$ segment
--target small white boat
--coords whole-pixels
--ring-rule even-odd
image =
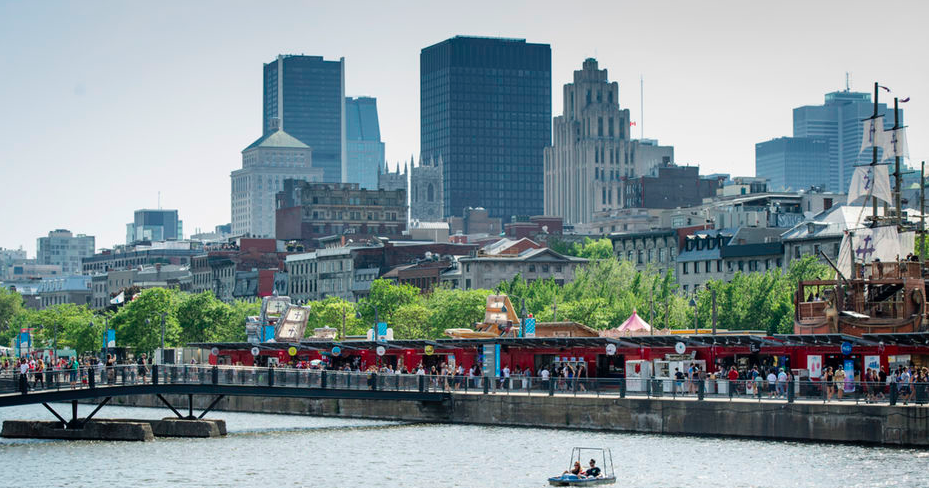
[[[573,448],[568,470],[560,476],[548,478],[549,484],[553,486],[572,486],[576,487],[614,484],[616,480],[612,460],[611,450],[607,448],[590,448],[577,447]]]

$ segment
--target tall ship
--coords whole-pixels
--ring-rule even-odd
[[[845,334],[860,336],[864,334],[921,332],[927,330],[926,279],[929,275],[929,266],[924,260],[924,215],[919,211],[919,223],[908,219],[901,202],[902,181],[901,160],[907,156],[905,128],[899,125],[899,98],[894,99],[894,125],[884,131],[883,117],[878,114],[878,95],[880,86],[874,83],[874,114],[864,121],[861,150],[871,149],[873,162],[855,168],[848,193],[848,203],[865,198],[857,216],[845,232],[836,263],[821,252],[822,257],[834,268],[836,275],[834,280],[800,281],[795,298],[794,333],[799,334]],[[924,164],[920,176],[920,210],[925,208],[925,179]],[[914,243],[918,236],[920,242],[919,253],[915,254]],[[895,178],[895,188],[891,189],[889,176]],[[878,148],[882,148],[882,158],[878,159]],[[891,163],[895,171],[889,174]]]

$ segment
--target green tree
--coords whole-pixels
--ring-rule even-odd
[[[359,302],[358,309],[361,313],[366,324],[374,324],[376,306],[379,321],[390,323],[394,312],[401,306],[415,302],[420,298],[420,290],[414,286],[407,284],[395,284],[385,279],[378,279],[373,281],[368,296]]]
[[[185,344],[195,342],[204,342],[217,341],[232,318],[232,310],[230,306],[217,299],[210,290],[197,294],[179,294],[177,307],[175,313],[178,324],[181,328],[180,343]]]
[[[22,313],[24,309],[22,296],[18,292],[0,287],[0,343],[7,344],[16,334],[20,330],[14,326],[14,321],[16,317]]]
[[[247,316],[258,316],[260,313],[261,302],[257,301],[236,300],[228,304],[229,310],[227,320],[217,332],[216,340],[223,342],[241,342],[246,340],[245,324]]]
[[[486,309],[486,300],[491,291],[482,289],[469,290],[451,289],[447,287],[437,287],[424,299],[424,307],[430,312],[428,316],[428,324],[424,324],[424,337],[436,338],[444,336],[444,330],[452,328],[471,328],[474,323],[483,321]]]
[[[435,337],[434,331],[430,330],[429,323],[432,311],[420,303],[408,303],[397,308],[394,312],[390,324],[394,331],[395,338],[400,339],[418,339]]]
[[[165,347],[175,347],[181,344],[181,329],[176,316],[176,311],[181,299],[179,291],[173,289],[157,288],[143,290],[137,299],[127,303],[116,313],[110,321],[110,327],[116,329],[117,342],[135,349],[140,352],[150,352],[161,346],[161,327],[160,318],[162,313],[166,313],[165,336]]]
[[[594,260],[598,260],[613,259],[614,256],[612,242],[609,238],[602,238],[597,240],[593,240],[589,238],[585,238],[582,250],[578,254],[579,257]]]
[[[310,309],[310,315],[307,326],[308,334],[311,334],[313,328],[331,327],[337,329],[341,340],[345,339],[342,335],[342,322],[344,316],[345,324],[345,335],[358,335],[366,333],[366,327],[362,327],[362,321],[356,318],[355,304],[342,299],[338,297],[330,296],[321,301],[313,302],[309,303]]]

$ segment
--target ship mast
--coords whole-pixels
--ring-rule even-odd
[[[878,106],[879,86],[878,82],[874,82],[874,98],[872,119],[876,119],[878,116]],[[877,198],[872,195],[872,222],[877,222]],[[878,149],[876,145],[872,145],[872,161],[871,166],[876,166],[878,162],[877,159],[877,153]]]

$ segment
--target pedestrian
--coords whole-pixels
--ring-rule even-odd
[[[737,393],[737,388],[738,384],[739,374],[735,367],[731,365],[727,375],[729,382],[728,388],[730,393]]]
[[[777,396],[779,397],[782,395],[787,395],[787,386],[788,376],[783,368],[779,368],[777,378]]]
[[[844,389],[845,391],[846,373],[843,368],[837,368],[833,375],[833,378],[836,391],[837,399],[841,401],[843,399]]]
[[[146,354],[142,353],[140,357],[138,358],[137,362],[137,366],[138,374],[141,378],[142,384],[146,384],[146,378],[148,370],[146,363]]]
[[[20,390],[22,394],[27,394],[29,386],[28,383],[28,376],[29,366],[26,360],[23,357],[20,361],[19,370],[19,376]]]

